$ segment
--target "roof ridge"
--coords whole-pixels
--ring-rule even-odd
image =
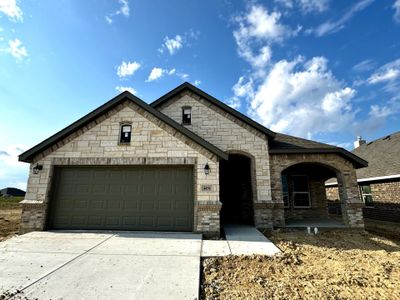
[[[214,97],[188,82],[181,83],[182,84],[150,103],[151,107],[155,108],[162,104],[167,102],[173,97],[178,94],[182,92],[183,90],[188,89],[196,94],[212,103],[221,109],[234,116],[243,122],[247,124],[268,136],[274,138],[276,133],[257,122],[240,112],[234,109],[223,102]]]
[[[19,155],[19,161],[30,162],[33,157],[44,150],[70,135],[73,132],[83,127],[105,113],[124,101],[128,100],[134,103],[138,106],[178,131],[184,135],[220,158],[227,159],[227,155],[225,152],[214,145],[208,142],[193,132],[184,127],[159,111],[155,109],[138,97],[127,91],[124,91],[94,110],[74,122],[41,142],[28,150]]]

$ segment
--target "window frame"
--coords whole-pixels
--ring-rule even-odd
[[[291,175],[292,180],[293,184],[292,196],[293,204],[293,208],[297,208],[301,209],[308,208],[312,208],[311,196],[309,182],[309,177],[308,175],[304,175],[298,174],[300,175]],[[309,191],[296,191],[294,190],[294,186],[293,177],[305,177],[307,182],[307,190]],[[297,194],[304,194],[308,195],[308,201],[309,205],[307,206],[301,206],[295,205],[295,197],[293,197]]]
[[[359,186],[361,197],[363,202],[365,206],[374,206],[374,201],[371,186],[370,184],[363,184]],[[368,193],[364,193],[363,187],[369,187],[370,192]],[[371,202],[366,202],[365,200],[365,196],[370,196],[371,198]]]
[[[190,106],[183,106],[182,109],[182,125],[192,125],[192,107]],[[187,121],[187,118],[185,118],[185,110],[186,110],[189,109],[190,111],[190,119],[191,120]]]
[[[119,139],[118,144],[121,145],[129,145],[131,144],[132,136],[132,122],[121,122],[120,124],[119,135]],[[124,141],[122,140],[122,136],[124,132],[123,130],[125,126],[129,126],[130,129],[129,134],[129,141]]]

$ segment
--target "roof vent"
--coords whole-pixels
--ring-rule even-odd
[[[391,136],[389,135],[385,137],[384,136],[383,140],[390,140]]]
[[[366,140],[363,140],[361,136],[357,136],[357,139],[354,143],[354,148],[357,148],[364,144],[366,144]]]

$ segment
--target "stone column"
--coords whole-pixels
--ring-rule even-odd
[[[349,227],[354,228],[364,228],[363,214],[362,211],[364,204],[361,200],[359,193],[355,170],[351,170],[347,171],[338,172],[337,175],[338,187],[341,204],[342,214],[344,223]]]

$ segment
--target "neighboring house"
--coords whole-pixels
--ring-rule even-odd
[[[25,192],[23,190],[16,188],[8,187],[0,190],[0,195],[4,197],[10,197],[12,196],[17,197],[21,197],[25,196]]]
[[[252,224],[259,228],[270,228],[274,226],[283,226],[291,220],[313,218],[328,219],[329,215],[326,208],[325,181],[336,175],[340,183],[343,223],[350,227],[363,227],[362,208],[363,204],[359,197],[355,170],[367,166],[366,161],[341,148],[273,132],[190,84],[184,83],[149,105],[128,92],[124,92],[72,124],[21,155],[18,160],[31,163],[27,193],[23,205],[21,231],[52,229],[99,229],[188,231],[201,232],[207,235],[219,235],[221,224],[231,222]]]
[[[367,143],[359,137],[354,144],[355,148],[352,153],[368,161],[368,167],[356,170],[360,194],[366,206],[364,213],[365,217],[391,221],[399,221],[400,212],[400,131]],[[339,199],[337,184],[336,180],[329,180],[326,185],[327,196],[329,200]],[[395,215],[393,210],[398,210],[399,212]]]

